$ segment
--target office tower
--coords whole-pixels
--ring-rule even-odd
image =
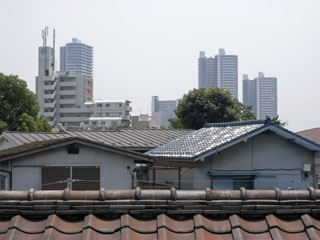
[[[253,80],[249,80],[247,75],[244,75],[243,84],[243,102],[246,106],[253,105],[252,112],[256,115],[257,119],[264,119],[268,116],[272,118],[278,115],[277,92],[277,78],[271,77],[265,77],[263,73],[259,71],[258,77]]]
[[[85,44],[81,43],[81,41],[75,38],[73,38],[71,43],[67,43],[64,47],[60,47],[60,71],[70,71],[78,75],[83,75],[91,77],[93,77],[93,47],[90,46]]]
[[[160,101],[158,96],[152,96],[151,109],[152,115],[160,126],[168,127],[170,124],[168,120],[170,118],[175,118],[176,116],[174,112],[174,111],[177,106],[179,102],[179,100],[164,100]]]
[[[226,55],[224,49],[219,49],[219,54],[214,57],[215,58],[210,57],[206,57],[205,52],[201,51],[198,61],[198,87],[206,87],[208,90],[211,86],[222,88],[226,90],[229,90],[233,97],[238,99],[238,55]]]
[[[249,80],[248,76],[249,75],[245,74],[243,76],[243,104],[247,106],[252,106],[252,112],[256,115],[256,93],[256,81],[254,80]]]

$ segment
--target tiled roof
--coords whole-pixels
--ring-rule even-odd
[[[320,144],[320,128],[312,128],[314,129],[310,129],[298,132],[296,133],[315,142],[319,144]]]
[[[223,124],[211,124],[206,127],[196,131],[190,133],[156,148],[149,151],[145,154],[155,157],[180,158],[193,158],[202,154],[209,150],[213,149],[259,129],[266,125],[262,122],[253,121],[255,122],[248,122],[235,124],[233,123]]]
[[[35,191],[31,189],[27,191],[0,191],[0,239],[58,239],[62,240],[67,239],[123,239],[127,240],[134,239],[148,240],[153,239],[165,240],[170,239],[196,240],[201,239],[216,240],[261,239],[320,239],[320,190],[309,189],[301,191],[286,190],[282,191],[278,189],[272,190],[226,190],[182,191],[173,189],[169,190],[142,190],[138,188],[133,190],[72,191],[68,190],[60,191]]]
[[[169,239],[182,240],[243,240],[255,239],[266,240],[295,239],[299,240],[320,239],[320,221],[307,214],[291,219],[283,219],[271,214],[260,219],[248,220],[238,215],[233,215],[223,218],[212,218],[198,214],[182,220],[162,214],[159,215],[155,218],[143,220],[124,214],[115,219],[108,219],[90,214],[75,221],[70,219],[52,214],[45,218],[40,219],[27,219],[19,215],[13,217],[0,222],[0,239],[13,239],[18,240],[41,239],[78,240],[83,239],[122,240],[165,240]]]
[[[38,141],[43,141],[59,139],[63,138],[76,137],[85,138],[92,141],[101,142],[105,144],[128,149],[137,149],[148,150],[159,146],[165,143],[191,132],[191,130],[182,130],[160,129],[121,129],[114,131],[93,131],[87,132],[73,131],[69,131],[61,133],[34,133],[12,132],[4,132],[1,136],[5,138],[15,146],[26,144]]]
[[[190,133],[149,151],[144,154],[158,158],[168,158],[191,159],[195,160],[209,153],[211,154],[216,151],[220,151],[236,143],[258,134],[263,131],[269,130],[282,137],[290,140],[295,143],[312,151],[320,151],[320,145],[309,139],[288,130],[267,120],[255,120],[251,121],[218,123],[207,123],[204,128]]]

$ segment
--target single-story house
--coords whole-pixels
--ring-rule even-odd
[[[177,177],[175,177],[167,171],[157,172],[158,176],[151,176],[158,181],[172,181],[179,182],[180,189],[203,189],[207,188],[218,189],[238,189],[242,187],[249,189],[271,189],[278,187],[281,189],[305,189],[310,186],[318,187],[316,183],[317,176],[315,174],[315,154],[320,151],[320,145],[314,142],[269,121],[248,121],[244,122],[239,122],[208,124],[202,129],[195,131],[147,152],[145,154],[156,159],[155,163],[158,165],[179,166],[180,170]]]
[[[135,184],[135,175],[134,170],[137,163],[149,163],[153,161],[152,158],[137,152],[127,150],[117,147],[107,145],[103,143],[77,137],[67,137],[69,138],[54,139],[43,141],[37,141],[13,147],[0,151],[0,164],[1,182],[0,186],[2,190],[23,190],[33,188],[36,190],[56,190],[68,188],[75,190],[96,190],[101,188],[110,189],[132,189]]]

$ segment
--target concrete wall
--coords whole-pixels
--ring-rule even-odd
[[[223,171],[252,170],[260,173],[255,177],[254,184],[254,189],[272,189],[276,187],[283,189],[290,187],[297,189],[304,189],[309,186],[313,186],[313,171],[311,171],[308,179],[303,179],[301,170],[304,164],[311,164],[314,168],[314,154],[310,151],[298,145],[280,137],[269,131],[247,140],[247,142],[242,142],[224,150],[219,154],[210,156],[203,162],[198,162],[198,167],[194,169],[193,180],[193,189],[203,189],[207,187],[211,187],[211,178],[208,174],[209,170]],[[221,178],[213,182],[213,187],[217,189],[232,189],[231,183],[226,178],[223,182]]]
[[[12,186],[12,190],[24,190],[30,188],[41,189],[41,166],[100,166],[100,177],[101,181],[100,186],[106,189],[132,189],[132,178],[131,173],[127,170],[127,166],[130,166],[131,172],[135,166],[133,159],[122,155],[116,154],[86,146],[80,145],[80,150],[79,154],[68,154],[66,147],[58,148],[35,154],[14,160],[12,168],[13,169]]]

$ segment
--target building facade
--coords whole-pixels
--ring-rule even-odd
[[[79,39],[73,38],[71,43],[67,43],[64,47],[60,47],[60,71],[69,71],[73,72],[78,75],[84,75],[86,76],[93,77],[93,47],[92,47],[81,42]]]
[[[119,126],[129,126],[131,121],[131,114],[132,108],[130,105],[131,101],[123,99],[125,100],[96,100],[92,102],[85,102],[86,108],[91,108],[91,115],[89,118],[89,125],[90,129],[103,130]]]
[[[168,119],[177,117],[176,116],[174,112],[174,111],[177,106],[179,102],[179,100],[162,100],[160,101],[158,96],[152,96],[151,109],[152,115],[160,126],[168,127],[170,124],[168,120]]]
[[[204,87],[208,90],[211,86],[222,88],[226,90],[229,90],[234,98],[238,99],[238,55],[226,55],[224,49],[219,49],[219,54],[214,57],[215,58],[210,57],[206,57],[205,52],[201,51],[198,61],[198,87]]]
[[[85,129],[89,126],[96,128],[102,128],[121,125],[130,122],[130,113],[132,110],[130,106],[130,101],[126,100],[116,101],[99,100],[93,101],[93,66],[92,61],[93,49],[92,47],[82,43],[77,39],[73,39],[73,41],[60,49],[60,71],[55,71],[55,49],[46,45],[48,32],[47,27],[43,32],[43,46],[39,48],[39,64],[38,75],[36,78],[36,93],[40,108],[39,114],[48,118],[49,122],[52,127],[57,127],[59,123],[66,129],[73,130],[81,130]]]
[[[271,77],[265,77],[263,73],[259,71],[258,77],[253,80],[249,80],[248,75],[243,75],[243,103],[247,106],[252,106],[252,112],[256,115],[257,119],[265,119],[267,115],[271,118],[278,116],[277,92],[277,78]]]

